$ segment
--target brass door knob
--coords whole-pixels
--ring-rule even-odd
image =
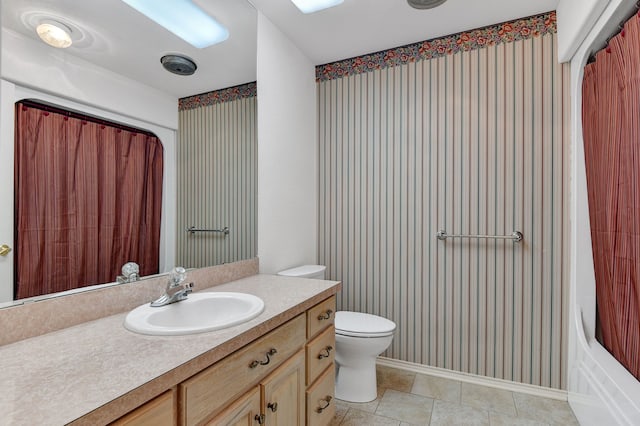
[[[6,256],[10,253],[12,249],[8,245],[4,244],[0,246],[0,256]]]

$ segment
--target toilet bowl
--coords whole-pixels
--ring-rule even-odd
[[[375,400],[377,396],[376,367],[376,357],[387,349],[391,344],[396,325],[393,321],[371,314],[346,311],[338,311],[335,316],[336,340],[336,349],[335,358],[337,366],[336,381],[336,398],[351,402],[367,402]]]
[[[387,349],[391,343],[396,326],[394,322],[382,317],[370,314],[346,311],[340,311],[335,313],[335,328],[336,350],[335,354],[336,366],[336,398],[351,402],[367,402],[375,400],[377,396],[376,367],[376,357]],[[326,267],[322,265],[304,265],[294,268],[279,272],[278,275],[320,279],[324,279]]]

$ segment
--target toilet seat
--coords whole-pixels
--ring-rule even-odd
[[[364,313],[347,311],[337,311],[335,317],[335,332],[340,335],[352,337],[369,338],[392,336],[397,326],[394,322],[379,316]]]

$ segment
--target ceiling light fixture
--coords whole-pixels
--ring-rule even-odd
[[[447,0],[407,0],[409,5],[417,9],[429,9],[434,8],[442,4]]]
[[[336,6],[344,2],[342,0],[291,0],[301,12],[306,14],[315,12],[332,7]]]
[[[169,1],[147,0],[122,0],[127,4],[196,48],[204,48],[222,42],[230,36],[228,30],[217,21],[206,13],[190,0],[173,0]]]
[[[59,22],[51,20],[44,20],[36,27],[36,31],[41,40],[51,46],[58,48],[66,48],[72,45],[71,31],[67,26]]]

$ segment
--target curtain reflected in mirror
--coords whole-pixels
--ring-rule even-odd
[[[139,263],[141,275],[158,274],[163,170],[163,147],[157,137],[148,133],[31,102],[21,102],[16,105],[15,172],[15,255],[14,298],[18,299],[115,281],[123,264],[130,261]]]

